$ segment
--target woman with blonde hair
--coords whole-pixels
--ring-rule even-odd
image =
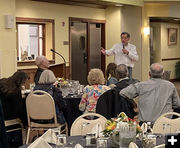
[[[81,101],[79,105],[79,109],[85,113],[91,112],[95,112],[96,110],[96,105],[100,95],[104,93],[106,91],[110,89],[108,86],[104,85],[105,81],[104,75],[102,71],[99,69],[93,68],[95,69],[91,69],[88,75],[88,81],[89,85],[87,85],[84,89],[84,94],[82,96]]]
[[[37,85],[35,86],[34,90],[41,90],[45,91],[51,95],[54,100],[56,109],[57,121],[62,124],[65,123],[66,119],[65,121],[64,113],[66,112],[66,104],[62,97],[62,93],[59,88],[56,87],[56,78],[54,74],[51,70],[44,70],[41,75]]]

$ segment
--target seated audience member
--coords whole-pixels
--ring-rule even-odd
[[[131,84],[136,84],[134,83],[139,82],[139,80],[131,78],[128,77],[128,69],[126,65],[125,64],[121,64],[117,66],[116,71],[116,76],[118,80],[118,82],[114,85],[116,85],[115,89],[118,91],[119,91],[128,86]]]
[[[43,71],[49,68],[49,62],[45,56],[38,56],[37,58],[36,56],[35,64],[36,64],[38,68],[35,74],[34,79],[35,84],[37,85],[41,74]]]
[[[82,96],[81,101],[79,105],[79,110],[84,111],[84,113],[95,112],[96,108],[96,104],[98,99],[100,98],[98,97],[106,91],[110,89],[108,86],[104,85],[105,81],[105,79],[103,73],[100,69],[98,69],[94,68],[96,69],[91,69],[88,75],[88,81],[89,85],[87,85],[84,89],[84,94]]]
[[[115,72],[117,65],[114,63],[109,63],[107,67],[106,73],[107,85],[108,86],[112,84],[116,84],[118,81],[116,77],[116,73]]]
[[[163,67],[160,63],[155,63],[151,65],[149,74],[150,78],[150,80],[142,82],[139,82],[135,84],[132,84],[125,88],[120,91],[120,95],[124,96],[130,99],[135,98],[133,97],[139,96],[139,101],[138,105],[139,111],[139,116],[140,124],[142,124],[142,122],[149,122],[147,121],[154,123],[158,117],[159,117],[163,114],[171,111],[176,108],[180,106],[180,100],[176,89],[173,83],[169,82],[171,81],[164,80],[161,78],[163,73]]]
[[[119,91],[132,83],[136,83],[137,81],[138,80],[128,78],[128,69],[126,65],[125,64],[121,64],[117,66],[116,71],[116,77],[118,78],[119,82],[116,83],[114,88],[110,90],[109,90],[103,94],[102,94],[98,100],[96,108],[96,112],[102,115],[108,119],[115,117],[120,113],[123,112],[125,112],[128,117],[133,118],[136,114],[134,110],[134,107],[135,109],[137,105],[136,104],[133,100],[129,100],[119,95]]]
[[[57,89],[56,82],[56,78],[54,74],[51,70],[44,70],[41,75],[37,85],[35,86],[34,90],[42,90],[50,94],[54,100],[55,104],[57,119],[58,122],[62,124],[66,122],[64,115],[64,114],[66,110],[66,104],[62,97],[62,93],[58,87]]]
[[[23,101],[21,91],[22,86],[28,78],[27,74],[23,72],[19,71],[16,71],[11,77],[7,78],[0,79],[0,97],[3,109],[4,115],[4,119],[6,120],[10,120],[18,118],[21,119],[22,122],[25,126],[27,123],[27,118],[25,106],[23,106]],[[10,145],[10,147],[17,147],[22,145],[22,132],[21,130],[17,130],[19,131],[8,132],[8,141]],[[17,128],[21,126],[20,125],[16,125],[13,127],[7,127],[7,130],[9,130],[13,128]]]

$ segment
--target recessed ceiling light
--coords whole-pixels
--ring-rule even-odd
[[[180,20],[180,19],[176,18],[173,20],[178,21]]]

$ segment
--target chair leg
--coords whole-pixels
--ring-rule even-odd
[[[30,127],[28,127],[27,137],[26,139],[26,143],[27,145],[29,141],[30,131]]]
[[[68,136],[68,126],[66,122],[65,132],[66,130],[66,136]]]

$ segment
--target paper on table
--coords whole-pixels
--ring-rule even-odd
[[[73,147],[76,148],[83,148],[83,146],[79,144],[77,144]]]
[[[30,146],[27,147],[29,148],[53,148],[42,138],[40,137],[34,141]]]
[[[103,136],[102,132],[102,128],[100,124],[96,124],[92,129],[91,133],[95,134],[94,133],[96,134],[96,137],[102,137]]]

